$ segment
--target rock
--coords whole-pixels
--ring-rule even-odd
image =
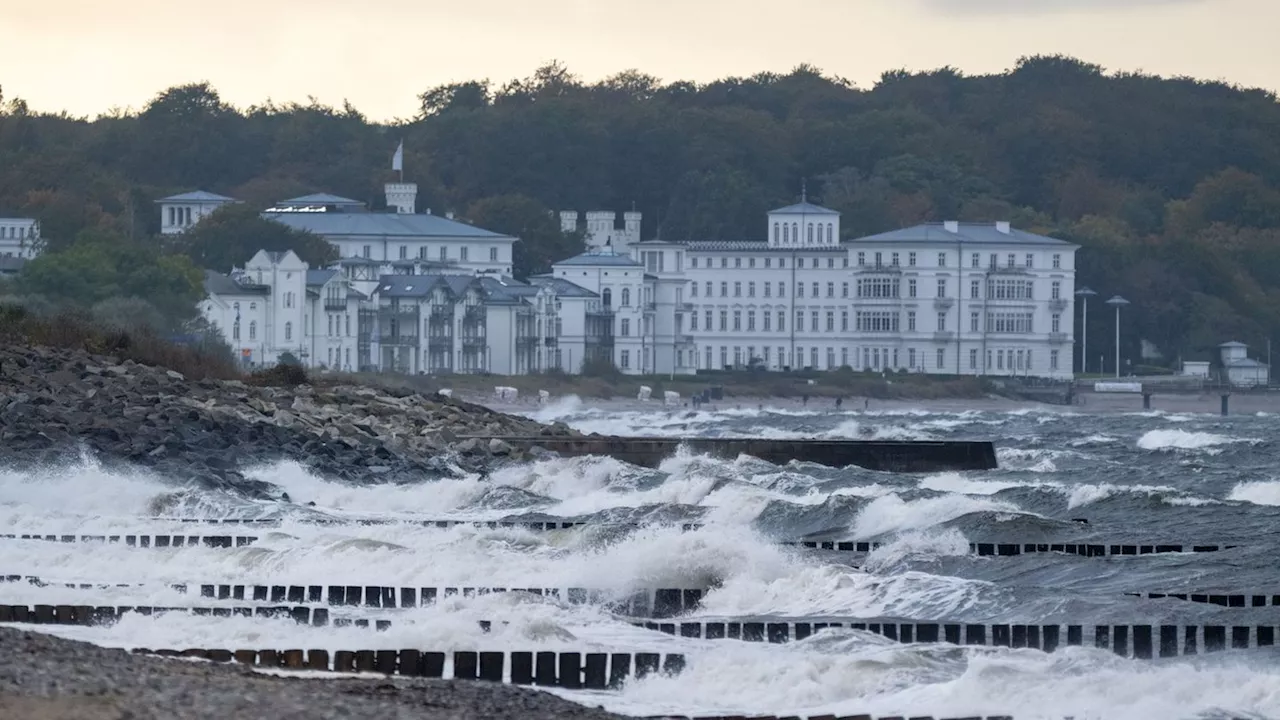
[[[488,445],[488,449],[491,454],[498,455],[507,455],[513,452],[513,447],[499,438],[490,438]]]

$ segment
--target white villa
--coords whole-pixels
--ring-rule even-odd
[[[39,255],[43,249],[44,243],[40,233],[40,226],[37,220],[29,218],[0,217],[0,258],[9,258],[23,261],[32,259]]]

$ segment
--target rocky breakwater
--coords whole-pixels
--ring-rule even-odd
[[[574,435],[564,425],[546,425],[449,398],[353,386],[269,386],[263,377],[229,381],[187,378],[178,372],[80,351],[35,347],[0,347],[0,465],[8,467],[48,466],[87,452],[105,465],[123,463],[150,468],[164,477],[258,497],[278,497],[274,487],[244,477],[245,467],[285,459],[298,461],[324,477],[360,482],[413,481],[487,470],[495,463],[525,459],[525,454],[501,441],[464,438],[468,435]]]

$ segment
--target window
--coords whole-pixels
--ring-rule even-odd
[[[803,332],[804,326],[803,319],[804,321],[803,311],[796,311],[795,324],[794,328],[796,332]]]
[[[327,316],[327,335],[331,337],[334,333],[334,316],[331,314]]]
[[[913,251],[908,253],[908,267],[916,267],[916,260],[917,256],[916,252]]]
[[[739,281],[734,281],[734,297],[741,297],[742,293],[742,283]]]
[[[489,249],[489,262],[498,262],[498,249],[495,247]]]
[[[779,223],[775,222],[773,225],[773,229],[772,236],[774,243],[776,244],[780,241],[779,228]]]
[[[349,337],[351,336],[351,318],[348,314],[344,319],[345,329],[345,335]]]
[[[1061,318],[1061,314],[1056,313],[1051,316],[1051,333],[1060,333]]]
[[[989,269],[997,269],[997,255],[993,252],[989,257]]]
[[[857,265],[860,267],[865,266],[866,255],[864,251],[859,251],[857,254]]]
[[[1015,260],[1016,256],[1014,253],[1010,253],[1007,255],[1007,259],[1006,266],[1009,268],[1013,268],[1015,265]]]
[[[809,223],[807,227],[807,244],[814,244],[814,227],[812,223]]]
[[[945,298],[947,295],[947,280],[944,278],[939,278],[937,281],[937,298]]]
[[[734,260],[734,267],[737,268],[741,268],[742,266],[742,258],[740,257],[735,257]]]
[[[971,332],[979,332],[980,324],[980,314],[977,312],[972,312],[971,315],[971,329],[970,327]]]
[[[767,367],[770,365],[770,346],[762,346],[762,355],[761,357],[763,365]]]
[[[778,266],[780,269],[785,268],[786,264],[786,262],[785,258],[779,258],[778,261]]]
[[[704,314],[705,323],[704,327],[706,331],[711,331],[713,328],[713,310],[706,310]]]
[[[942,332],[946,330],[946,312],[939,312],[937,315],[937,331]]]
[[[233,322],[232,333],[232,339],[238,341],[240,340],[240,322],[238,319]]]
[[[916,332],[916,311],[908,311],[907,316],[908,324],[908,328],[907,328],[909,332]]]
[[[733,356],[734,366],[737,367],[742,365],[742,352],[740,346],[734,346],[733,351]]]
[[[874,252],[874,264],[877,268],[882,266],[882,252]]]
[[[767,332],[771,331],[771,315],[767,310],[762,313],[762,327],[763,331]]]
[[[720,257],[720,266],[722,269],[727,268],[727,258],[722,257],[721,259]]]
[[[799,268],[804,268],[804,258],[798,258],[796,261],[796,267]]]
[[[916,352],[915,348],[908,348],[908,368],[914,368],[916,365]]]
[[[698,284],[696,282],[692,283],[691,282],[690,291],[691,289],[690,296],[695,298],[698,297]]]
[[[827,282],[827,298],[834,298],[834,290],[835,286],[834,282]]]
[[[726,346],[720,346],[720,360],[721,366],[728,366],[728,350]]]
[[[698,257],[691,257],[690,261],[690,265],[692,269],[698,269]],[[776,223],[775,226],[776,229]]]
[[[698,330],[698,316],[696,312],[690,314],[690,331],[695,332]]]
[[[811,312],[810,329],[811,332],[817,332],[819,329],[819,312],[815,310]]]
[[[845,257],[842,257],[842,267],[846,269],[849,267],[849,259],[847,256],[843,256]]]
[[[728,328],[728,311],[721,310],[719,316],[719,330],[722,332],[727,332]]]
[[[629,288],[623,288],[621,294],[621,304],[624,308],[630,306],[630,301],[631,293]]]
[[[946,260],[946,253],[938,253],[938,264],[937,262],[938,267],[943,268],[947,267]]]
[[[908,279],[908,298],[917,298],[917,279]]]
[[[462,246],[459,251],[460,261],[465,262],[469,260],[469,248],[466,246]]]
[[[763,296],[770,299],[772,287],[770,283],[764,281],[763,286]]]
[[[939,347],[936,351],[936,369],[941,370],[944,368],[945,360],[945,349]]]
[[[706,281],[705,286],[705,296],[709,298],[713,296],[713,283],[710,281]]]
[[[856,330],[860,332],[877,332],[882,333],[897,332],[899,328],[899,317],[896,311],[857,311],[855,316]],[[913,317],[914,313],[909,313],[909,318]]]
[[[1051,300],[1059,300],[1061,297],[1061,282],[1056,280],[1052,282],[1051,289]]]
[[[898,267],[900,263],[899,261],[900,257],[900,253],[896,252],[891,252],[891,266]]]
[[[1031,252],[1025,255],[1025,268],[1032,268],[1034,256]]]
[[[371,258],[371,245],[365,244],[362,249],[362,256],[367,259]]]
[[[900,286],[900,280],[896,278],[885,277],[883,278],[870,278],[857,280],[856,290],[858,298],[899,298]],[[911,283],[916,282],[911,279]]]
[[[826,328],[827,332],[834,332],[834,311],[827,311],[826,316]]]
[[[612,292],[611,288],[604,288],[602,295],[602,301],[605,308],[610,308],[612,305]]]
[[[713,349],[710,345],[705,348],[705,369],[713,369]]]
[[[834,258],[827,258],[827,268],[830,269],[834,269]]]
[[[1050,350],[1050,370],[1055,371],[1059,370],[1059,350]]]
[[[720,297],[728,297],[728,285],[727,281],[722,281],[720,285]]]
[[[623,369],[629,369],[630,365],[630,350],[622,350],[620,354],[620,367]]]
[[[1020,280],[998,279],[988,281],[988,289],[987,293],[988,299],[1005,300],[1028,300],[1033,298],[1033,286],[1030,281]]]
[[[980,253],[972,253],[971,258],[971,268],[980,268]]]
[[[287,321],[284,327],[284,337],[285,341],[291,341],[292,337],[292,323]]]
[[[812,297],[816,298],[820,297],[820,284],[817,282],[812,282]]]
[[[748,259],[748,267],[753,269],[754,268],[755,268],[756,263],[756,259],[753,257]]]
[[[742,316],[742,312],[739,310],[735,310],[733,313],[733,331],[741,331],[742,327],[741,324]]]
[[[782,229],[782,233],[783,243],[789,244],[790,240],[789,225],[783,224]]]
[[[804,287],[803,283],[796,283],[797,298],[804,298],[805,294],[804,291]]]
[[[835,357],[834,348],[828,347],[826,351],[826,369],[833,369],[835,366]]]
[[[1052,269],[1061,269],[1061,254],[1053,254],[1052,259]]]
[[[987,317],[987,331],[993,333],[1006,333],[1025,334],[1033,332],[1033,312],[988,312]]]
[[[781,298],[786,296],[785,287],[785,283],[779,281],[778,286],[777,296]]]
[[[620,324],[620,336],[626,337],[630,335],[630,319],[626,318],[622,318]]]
[[[818,367],[818,348],[814,347],[810,349],[810,366],[816,368]]]
[[[421,260],[425,260],[428,255],[428,246],[424,245],[419,247],[418,252],[418,258]]]
[[[976,371],[978,366],[978,349],[969,349],[969,368]]]
[[[970,297],[973,299],[980,299],[980,280],[971,280],[971,288]]]
[[[408,258],[408,247],[405,245],[401,245],[399,248],[399,259],[404,260]]]
[[[771,262],[772,258],[766,257],[764,259],[764,268],[768,269],[771,268]]]
[[[749,310],[747,313],[747,331],[755,331],[756,327],[755,326],[756,314],[754,310]]]
[[[786,316],[784,311],[779,310],[777,313],[777,332],[786,332]]]
[[[833,223],[827,223],[826,238],[828,244],[832,243],[834,235],[833,230]]]
[[[842,282],[841,297],[844,298],[849,298],[849,282]]]
[[[447,246],[440,246],[438,253],[438,261],[447,261],[448,257],[447,250]]]

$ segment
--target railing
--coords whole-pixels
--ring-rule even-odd
[[[1021,266],[991,266],[989,265],[986,270],[988,275],[994,274],[1005,275],[1025,275],[1029,272],[1028,268]]]
[[[394,334],[387,332],[379,333],[379,340],[381,344],[408,345],[416,345],[418,337],[416,334],[412,335],[404,334]]]
[[[517,347],[527,348],[538,344],[539,339],[535,336],[529,335],[516,336],[516,343]]]
[[[474,335],[464,335],[461,339],[461,345],[465,348],[483,347],[486,343],[486,336]]]
[[[935,342],[948,342],[952,340],[955,334],[953,331],[935,331],[933,334],[933,338]]]
[[[486,312],[484,306],[480,305],[472,305],[467,307],[464,313],[464,322],[478,322],[484,320],[486,317]]]
[[[612,317],[615,315],[615,311],[610,307],[606,307],[601,309],[589,310],[585,314],[590,315],[606,317]]]
[[[867,264],[854,266],[854,271],[861,274],[870,273],[889,273],[900,274],[904,271],[900,265],[884,264]]]
[[[553,347],[558,345],[558,338],[554,337],[547,337],[544,342],[545,346],[549,347]]]
[[[326,297],[324,300],[324,309],[328,311],[344,311],[347,307],[347,299],[344,297],[340,298],[334,297]]]

